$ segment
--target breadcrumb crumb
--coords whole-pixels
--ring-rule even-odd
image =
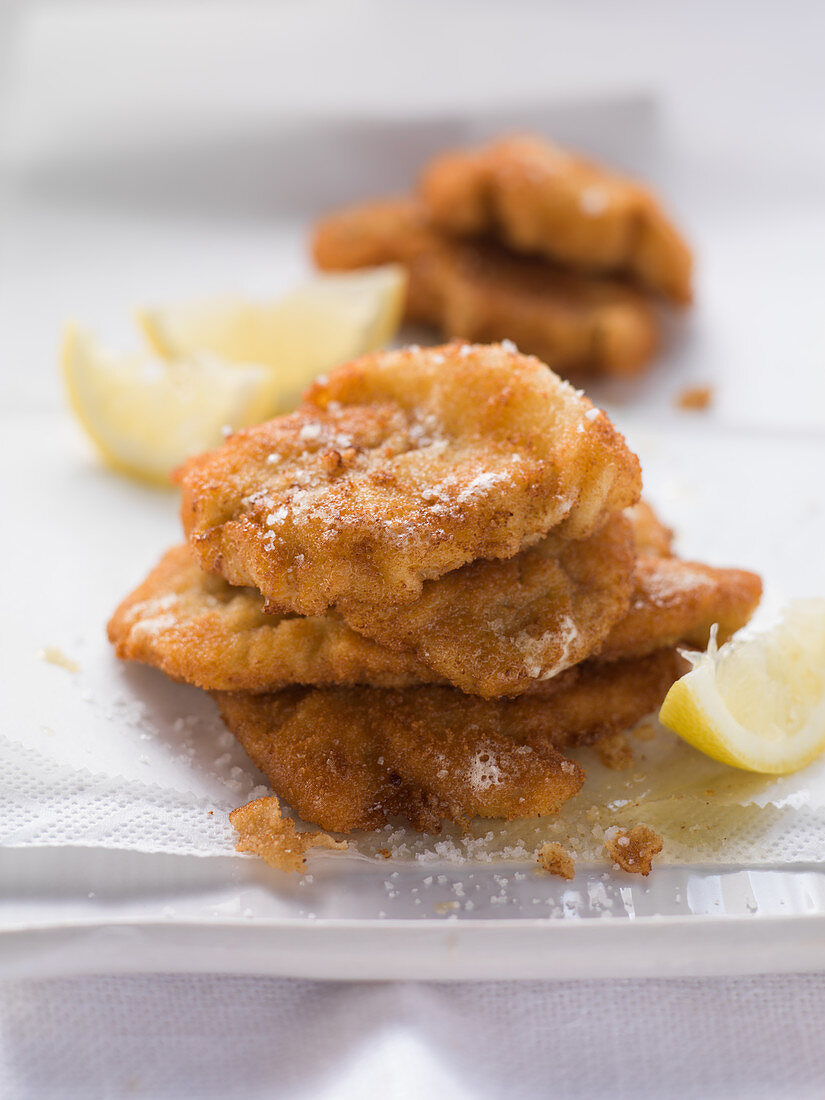
[[[684,387],[677,396],[676,403],[678,408],[690,411],[702,411],[708,409],[712,403],[714,390],[710,385]]]
[[[597,752],[603,765],[613,770],[624,770],[631,766],[633,759],[633,750],[624,731],[615,731],[601,738],[597,743]]]
[[[653,857],[660,853],[663,847],[663,838],[652,829],[644,824],[637,824],[628,833],[616,826],[612,826],[605,831],[604,847],[611,858],[621,869],[631,873],[638,873],[646,877],[651,871]]]
[[[575,863],[570,854],[557,842],[545,842],[537,853],[537,863],[547,872],[569,880],[574,879]]]
[[[642,722],[635,726],[631,732],[636,739],[642,741],[650,741],[656,738],[657,732],[657,726],[650,720]]]
[[[348,846],[346,841],[338,841],[324,832],[298,832],[292,820],[282,816],[280,805],[276,796],[261,797],[229,813],[230,822],[240,835],[235,850],[258,855],[271,867],[285,871],[300,871],[305,863],[307,850],[313,847],[346,850]]]

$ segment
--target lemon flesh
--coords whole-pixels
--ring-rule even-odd
[[[771,774],[785,774],[799,770],[825,751],[825,598],[792,601],[780,622],[768,632],[732,641],[717,650],[713,641],[705,654],[692,658],[695,667],[672,686],[658,714],[661,722],[700,751],[717,760],[745,770]]]
[[[61,361],[65,384],[72,409],[109,466],[153,483],[168,484],[171,471],[189,456],[222,443],[225,427],[237,428],[261,421],[277,402],[271,370],[261,365],[230,366],[208,356],[170,362],[160,361],[145,355],[116,355],[103,350],[92,336],[75,326],[68,326],[64,334]]]
[[[320,276],[275,303],[257,303],[236,298],[200,301],[186,305],[144,308],[136,311],[136,320],[152,350],[169,360],[207,351],[232,364],[256,363],[277,371],[280,412],[294,406],[310,380],[338,364],[385,345],[397,331],[402,316],[407,276],[400,265],[388,265],[364,271]]]

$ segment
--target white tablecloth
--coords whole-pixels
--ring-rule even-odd
[[[709,980],[462,984],[340,984],[272,979],[168,975],[66,979],[0,985],[0,1096],[9,1100],[82,1100],[146,1097],[152,1100],[300,1098],[347,1100],[448,1097],[452,1100],[554,1096],[646,1100],[736,1098],[821,1098],[825,1093],[825,974]]]

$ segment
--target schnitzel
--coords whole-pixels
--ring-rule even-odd
[[[681,560],[672,553],[673,534],[640,497],[639,462],[604,413],[540,362],[505,345],[455,344],[381,352],[346,363],[310,386],[298,411],[234,434],[222,447],[191,459],[179,470],[186,545],[173,548],[113,614],[107,631],[119,657],[143,662],[212,692],[228,727],[271,783],[276,797],[256,800],[231,815],[245,849],[286,870],[301,867],[307,848],[343,846],[324,834],[299,832],[280,812],[279,797],[307,821],[336,832],[376,828],[402,816],[423,832],[480,817],[509,819],[555,813],[580,790],[586,776],[572,748],[593,743],[606,766],[623,767],[633,760],[624,732],[660,705],[669,687],[688,667],[677,646],[704,646],[715,623],[722,641],[747,622],[762,593],[756,574]],[[662,839],[642,826],[606,837],[607,852],[620,866],[646,874]],[[561,874],[574,874],[568,853],[548,847],[543,864]]]
[[[210,690],[262,692],[294,684],[332,684],[371,683],[378,687],[398,687],[436,681],[440,678],[411,654],[392,651],[356,633],[332,612],[317,616],[286,616],[265,613],[263,597],[254,588],[229,586],[222,578],[202,571],[189,544],[170,549],[143,582],[121,603],[108,624],[108,634],[119,658],[154,665],[172,678]]]
[[[437,348],[379,352],[343,365],[310,387],[300,410],[232,435],[221,448],[189,460],[177,474],[183,489],[181,511],[184,529],[203,567],[238,585],[255,585],[265,596],[268,610],[312,615],[349,601],[381,607],[410,603],[419,597],[424,583],[480,558],[509,558],[551,531],[564,538],[582,539],[600,529],[609,514],[635,503],[640,493],[639,462],[606,416],[538,361],[502,347],[453,344]]]
[[[666,646],[679,644],[690,648],[705,649],[712,625],[718,624],[718,640],[720,645],[749,621],[759,602],[762,591],[761,580],[755,573],[736,569],[720,569],[699,563],[673,558],[640,557],[636,564],[634,588],[629,612],[614,626],[598,656],[603,660],[640,656]]]
[[[230,587],[222,578],[202,572],[189,546],[174,547],[115,612],[107,629],[120,659],[140,661],[161,669],[169,676],[209,690],[271,692],[292,684],[325,685],[369,684],[391,689],[445,681],[412,652],[390,649],[355,632],[335,612],[309,617],[265,614],[263,597],[254,589]],[[740,570],[714,568],[673,558],[640,557],[636,560],[634,586],[629,608],[608,633],[597,659],[617,660],[676,645],[705,648],[711,625],[718,622],[720,643],[747,623],[758,601],[762,586],[757,575]],[[465,604],[475,599],[468,583],[460,597]],[[517,566],[518,558],[502,563],[488,563],[492,568]],[[447,629],[441,639],[449,660]],[[454,612],[443,609],[449,623]]]
[[[567,540],[551,534],[535,545],[504,561],[477,560],[434,581],[426,581],[418,600],[400,607],[344,606],[341,613],[350,627],[391,649],[414,653],[422,663],[465,691],[488,697],[519,694],[593,654],[628,609],[634,582],[635,551],[632,525],[618,512],[595,534],[583,540]]]
[[[671,557],[674,537],[674,531],[663,523],[649,503],[644,499],[624,511],[633,526],[637,556]]]
[[[493,242],[461,239],[445,234],[429,224],[420,204],[415,199],[399,198],[369,202],[327,215],[316,224],[311,248],[317,265],[321,270],[341,271],[396,262],[404,265],[408,273],[406,319],[435,326],[446,336],[481,342],[510,339],[525,353],[534,354],[563,376],[585,375],[630,376],[642,371],[656,348],[657,334],[652,307],[640,290],[614,279],[565,270],[539,259],[515,255]]]
[[[585,271],[621,273],[681,304],[692,301],[690,249],[649,190],[628,179],[538,137],[516,135],[479,148],[447,153],[427,165],[420,178],[418,194],[433,225],[458,237],[493,237],[516,252],[540,255],[558,263]]]
[[[688,667],[672,649],[638,660],[599,665],[585,663],[544,684],[539,691],[511,700],[483,700],[450,687],[424,686],[401,691],[364,687],[336,688],[290,688],[273,695],[215,694],[222,716],[253,762],[265,773],[274,790],[304,820],[336,832],[375,828],[401,815],[421,830],[438,831],[442,821],[465,821],[475,816],[503,818],[553,814],[580,789],[585,777],[580,765],[564,757],[562,750],[629,727],[659,705],[672,682]]]

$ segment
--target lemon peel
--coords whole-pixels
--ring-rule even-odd
[[[794,600],[776,625],[768,631],[738,637],[718,648],[714,634],[705,654],[687,654],[694,667],[671,687],[658,715],[661,723],[706,755],[737,768],[767,774],[788,774],[804,767],[825,751],[825,598]]]

